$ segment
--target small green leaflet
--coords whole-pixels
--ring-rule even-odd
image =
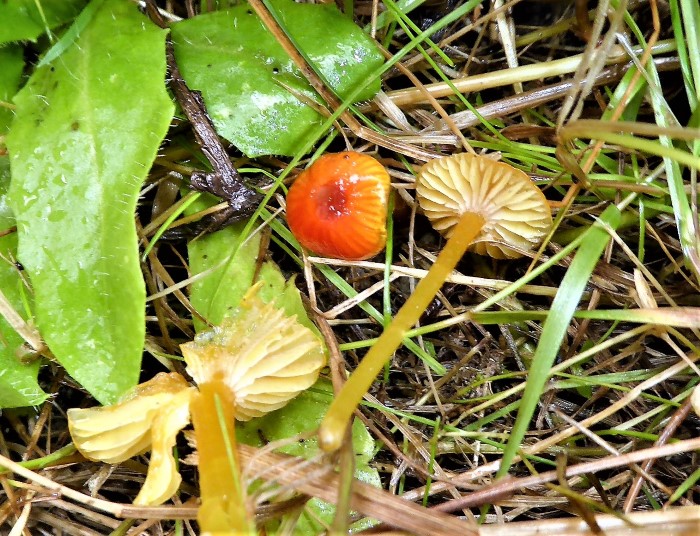
[[[260,234],[250,237],[246,240],[242,240],[241,234],[247,222],[238,222],[216,232],[198,238],[188,243],[188,253],[190,270],[195,279],[190,288],[190,302],[202,317],[213,325],[218,325],[226,315],[237,307],[241,299],[253,282],[260,241]],[[191,214],[213,205],[210,196],[203,196],[190,206],[186,213]],[[207,327],[200,319],[194,316],[195,329],[199,331]]]
[[[254,282],[261,281],[263,285],[259,292],[261,299],[267,303],[273,302],[290,316],[296,315],[299,322],[313,331],[320,337],[317,327],[307,316],[300,294],[292,281],[287,281],[276,264],[272,262],[264,262],[259,268],[257,262],[260,245],[260,234],[256,233],[249,236],[242,236],[248,222],[236,222],[216,232],[200,237],[188,243],[188,254],[190,271],[195,279],[190,288],[190,301],[200,315],[213,325],[220,324],[223,318],[235,310],[242,298]],[[187,209],[186,213],[191,214],[209,207],[214,203],[211,196],[203,196]],[[198,332],[206,327],[200,320],[195,317],[195,327]]]

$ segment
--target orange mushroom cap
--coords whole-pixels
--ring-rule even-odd
[[[471,249],[476,253],[500,259],[520,257],[523,250],[527,251],[539,245],[551,228],[552,224],[551,211],[544,195],[527,174],[505,163],[496,161],[484,156],[462,153],[452,156],[434,159],[423,166],[416,182],[417,199],[421,208],[436,230],[449,238],[456,223],[465,212],[472,212],[484,218],[484,225]]]
[[[349,260],[363,260],[374,256],[384,248],[386,241],[386,223],[388,199],[390,188],[390,178],[385,168],[375,159],[365,154],[354,152],[342,152],[323,155],[299,175],[289,190],[286,203],[287,219],[291,231],[302,246],[320,255]]]

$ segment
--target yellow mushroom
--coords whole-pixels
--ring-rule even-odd
[[[301,392],[315,383],[320,370],[325,365],[325,353],[319,338],[310,330],[299,323],[295,316],[287,316],[283,310],[272,304],[266,304],[257,296],[258,284],[246,294],[237,310],[217,327],[197,335],[194,340],[180,346],[187,365],[187,371],[199,386],[209,382],[221,381],[233,395],[235,403],[235,419],[246,421],[280,408]]]
[[[198,522],[203,533],[245,534],[254,532],[254,523],[247,507],[245,487],[240,478],[233,419],[246,421],[280,408],[299,393],[314,384],[325,361],[325,352],[320,341],[312,331],[299,323],[295,316],[287,316],[284,311],[274,305],[265,303],[256,295],[261,285],[256,285],[248,291],[237,310],[219,326],[198,335],[194,341],[181,345],[188,372],[196,381],[199,390],[192,396],[191,411],[198,451],[201,506],[198,513]]]
[[[260,284],[250,289],[237,309],[218,326],[199,334],[194,341],[181,345],[188,371],[197,383],[196,389],[177,373],[162,373],[135,388],[118,403],[111,406],[68,410],[69,428],[76,446],[87,459],[118,463],[151,449],[151,454],[147,477],[135,504],[156,505],[168,500],[177,490],[181,481],[172,452],[178,432],[192,420],[195,430],[199,459],[201,505],[198,516],[203,533],[245,534],[254,530],[254,523],[246,507],[245,490],[240,481],[233,429],[234,419],[248,420],[280,408],[315,382],[325,362],[325,353],[320,339],[308,328],[273,304],[266,304],[257,295]]]
[[[181,481],[172,452],[177,433],[190,422],[189,407],[195,389],[178,373],[160,373],[150,380],[137,386],[118,403],[110,406],[90,408],[70,408],[67,413],[69,430],[75,445],[84,457],[90,460],[116,464],[149,450],[151,455],[147,478],[134,503],[140,505],[156,505],[166,501],[177,491]]]
[[[406,333],[416,322],[468,248],[473,245],[477,252],[489,254],[497,258],[517,257],[521,249],[530,249],[540,242],[552,225],[547,200],[526,174],[506,164],[478,156],[460,154],[454,156],[435,159],[424,166],[417,180],[417,196],[422,208],[435,227],[448,237],[447,242],[428,272],[366,355],[335,398],[323,420],[318,432],[319,444],[325,452],[334,452],[341,446],[345,429],[355,409],[384,365],[400,345]]]
[[[467,212],[472,212],[484,218],[483,227],[470,249],[477,253],[499,259],[520,257],[523,252],[538,246],[550,230],[552,225],[551,211],[544,195],[525,173],[505,163],[483,156],[461,153],[448,157],[434,159],[421,168],[416,184],[416,197],[421,208],[437,231],[449,238],[460,217]]]

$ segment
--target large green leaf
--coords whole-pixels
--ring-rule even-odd
[[[250,157],[268,154],[294,155],[312,131],[323,122],[323,117],[299,97],[318,102],[317,97],[288,56],[247,5],[242,5],[225,12],[210,13],[180,22],[172,27],[176,56],[184,77],[191,88],[201,91],[209,112],[219,133]],[[341,97],[366,80],[369,74],[383,63],[383,57],[371,39],[331,4],[319,5],[297,4],[289,0],[274,0],[273,2],[292,38],[330,85]],[[358,100],[371,99],[379,89],[378,80],[359,96]]]
[[[87,2],[86,0],[5,0],[0,3],[0,44],[13,41],[26,40],[34,40],[47,31],[72,20]]]
[[[148,22],[131,2],[108,0],[101,5],[73,45],[51,64],[38,69],[16,98],[17,114],[7,141],[11,157],[12,173],[10,200],[18,222],[20,259],[29,273],[35,290],[37,323],[47,344],[68,372],[102,403],[111,403],[138,381],[145,328],[145,288],[140,270],[134,216],[139,189],[169,125],[174,108],[165,90],[164,32]]]
[[[46,400],[46,395],[37,384],[37,377],[40,361],[29,364],[23,364],[18,360],[17,351],[24,341],[0,314],[0,408],[19,407],[37,405]],[[15,233],[0,237],[0,288],[16,312],[23,314],[22,283],[18,270],[12,261],[16,256],[16,246],[17,238]],[[10,178],[8,157],[0,157],[0,231],[7,229],[15,223],[6,201],[6,193]]]

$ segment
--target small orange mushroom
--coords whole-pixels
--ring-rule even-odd
[[[384,248],[386,241],[386,223],[388,199],[390,188],[390,178],[385,168],[375,159],[365,154],[354,152],[342,152],[321,156],[308,168],[299,175],[289,190],[287,197],[287,218],[290,229],[301,245],[319,255],[348,260],[362,260],[375,256]]]

